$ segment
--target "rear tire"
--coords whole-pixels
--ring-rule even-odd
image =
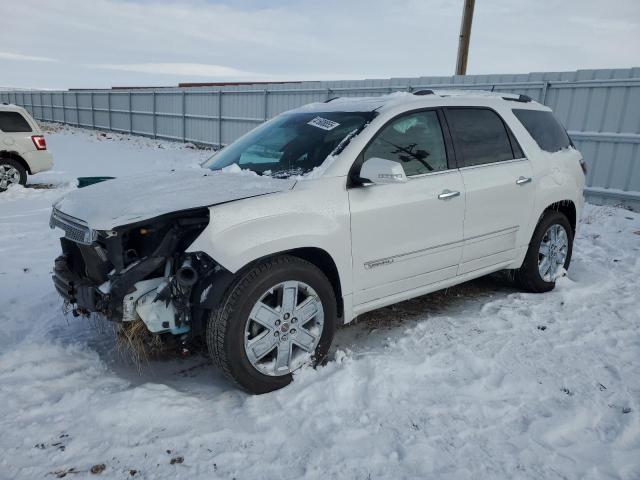
[[[214,361],[228,378],[250,393],[259,394],[270,392],[288,385],[293,379],[292,370],[303,364],[319,365],[325,359],[334,336],[337,320],[337,306],[333,287],[323,272],[314,265],[297,257],[283,255],[263,261],[250,268],[229,288],[218,309],[212,312],[207,325],[206,338],[209,352]],[[294,291],[295,284],[295,301],[285,301],[285,287],[289,293]],[[278,358],[281,350],[288,361],[285,368]],[[264,348],[251,347],[255,342],[264,342]],[[316,310],[298,307],[312,306],[317,306]]]
[[[551,210],[544,213],[534,232],[522,266],[514,272],[515,280],[524,290],[535,293],[542,293],[552,290],[555,286],[555,282],[560,273],[560,269],[551,271],[550,274],[544,275],[541,271],[546,271],[546,264],[553,264],[554,268],[561,265],[565,270],[569,268],[572,254],[573,239],[573,231],[567,217],[558,211]],[[553,249],[553,253],[547,256],[543,253],[549,244],[549,233],[554,231],[566,236],[566,251],[561,248]],[[564,242],[561,239],[557,244],[561,246]]]
[[[23,166],[20,163],[13,159],[12,158],[0,158],[0,192],[4,191],[11,185],[15,184],[26,185],[27,179],[27,173]]]

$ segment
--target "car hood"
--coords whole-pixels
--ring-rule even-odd
[[[230,172],[194,169],[130,176],[106,181],[73,191],[55,203],[54,207],[63,213],[87,223],[89,227],[95,230],[107,230],[157,217],[164,214],[208,206],[291,189],[296,181],[292,179],[276,179],[260,176],[248,171]]]

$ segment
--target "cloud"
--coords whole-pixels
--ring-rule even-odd
[[[174,85],[179,82],[218,80],[331,80],[451,75],[455,66],[462,1],[440,0],[281,0],[266,2],[255,0],[67,0],[58,2],[21,0],[2,10],[2,49],[8,52],[30,52],[39,57],[12,53],[0,53],[0,69],[3,85],[98,88],[120,85]],[[640,0],[540,0],[533,2],[507,0],[485,0],[476,4],[469,57],[469,74],[514,73],[636,66],[640,53],[640,24]],[[30,29],[24,29],[23,18],[29,18]]]
[[[367,75],[347,73],[317,72],[293,74],[254,72],[245,71],[230,66],[196,63],[150,63],[128,64],[86,64],[87,68],[141,73],[153,75],[188,77],[206,77],[227,80],[258,81],[317,80],[339,79],[364,79]],[[381,75],[373,75],[372,77],[378,77]]]
[[[262,74],[244,71],[231,67],[219,65],[195,63],[139,63],[137,64],[90,64],[86,66],[93,68],[133,72],[164,75],[179,75],[205,77],[228,77],[241,78],[265,76]]]
[[[14,53],[8,52],[4,52],[0,51],[0,59],[11,60],[24,61],[47,62],[58,62],[58,60],[53,58],[46,57],[25,55]]]

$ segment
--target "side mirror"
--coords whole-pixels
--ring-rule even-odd
[[[408,181],[404,170],[401,164],[397,162],[380,158],[374,157],[365,161],[361,167],[360,176],[361,180],[365,182],[370,182],[374,184],[383,184],[404,183]]]

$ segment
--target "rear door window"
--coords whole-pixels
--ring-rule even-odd
[[[473,166],[509,160],[522,157],[519,147],[515,141],[517,157],[514,153],[509,133],[502,119],[493,110],[482,108],[451,107],[446,110],[447,119],[453,139],[456,156],[461,159],[463,166]]]
[[[0,131],[8,133],[27,132],[31,132],[32,130],[30,126],[24,117],[20,113],[16,112],[0,112]]]
[[[514,114],[533,138],[541,149],[550,152],[555,152],[570,147],[572,143],[564,128],[550,111],[545,111],[521,109],[513,109]]]

